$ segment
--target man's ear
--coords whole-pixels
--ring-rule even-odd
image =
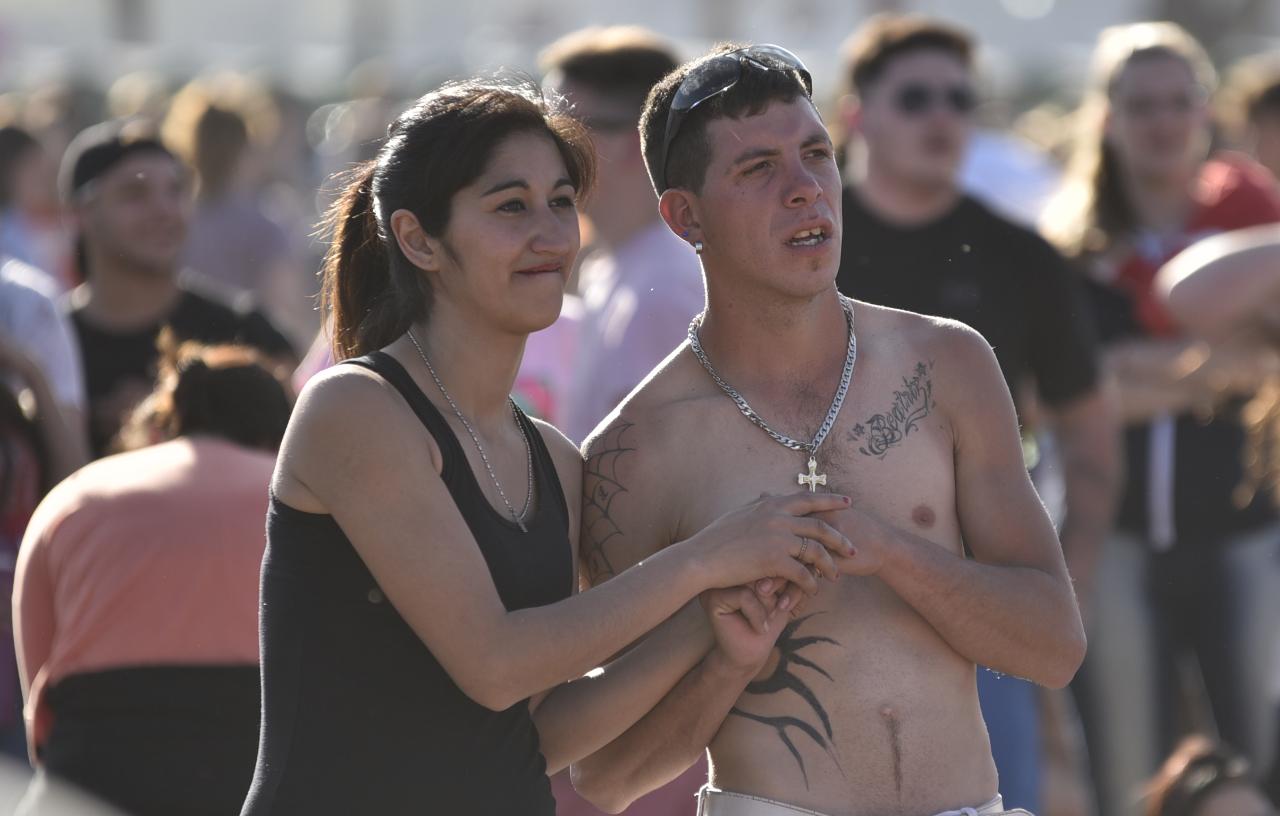
[[[443,249],[439,241],[426,233],[413,213],[405,209],[399,209],[392,213],[390,220],[390,230],[401,251],[411,264],[425,271],[440,271],[440,259]]]
[[[699,200],[697,195],[682,188],[668,188],[659,199],[659,212],[663,219],[675,234],[692,245],[704,238],[698,214]]]

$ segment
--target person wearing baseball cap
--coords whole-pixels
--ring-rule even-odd
[[[78,268],[85,282],[68,294],[67,307],[79,341],[84,366],[92,453],[96,458],[107,453],[123,418],[150,389],[157,357],[156,340],[162,328],[169,326],[179,340],[196,340],[206,343],[240,342],[256,348],[284,364],[297,363],[289,342],[245,297],[229,298],[209,282],[181,269],[180,260],[190,215],[190,192],[186,170],[143,119],[107,121],[88,128],[73,139],[64,156],[58,184],[76,233]]]

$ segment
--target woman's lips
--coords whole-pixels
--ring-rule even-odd
[[[555,262],[544,265],[517,270],[517,274],[528,275],[533,275],[551,273],[559,273],[563,268],[563,262]]]

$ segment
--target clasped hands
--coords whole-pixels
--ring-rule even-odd
[[[780,576],[765,576],[745,585],[704,591],[699,597],[716,638],[712,655],[727,668],[754,675],[766,662],[788,621],[799,618],[808,601],[821,591],[821,578],[836,583],[841,575],[874,575],[883,567],[885,545],[891,528],[875,516],[847,504],[840,509],[812,512],[808,517],[820,522],[852,546],[844,550],[810,539],[806,542],[797,536],[794,557],[803,563],[811,581],[795,580]]]

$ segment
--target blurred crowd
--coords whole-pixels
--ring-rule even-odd
[[[1137,23],[1101,31],[1085,84],[1021,112],[985,103],[973,35],[929,19],[878,17],[849,36],[837,95],[822,111],[842,158],[845,187],[840,290],[854,298],[968,322],[992,343],[1022,421],[1027,465],[1057,523],[1088,629],[1089,657],[1069,691],[1052,692],[980,669],[978,682],[1006,804],[1047,816],[1262,816],[1280,802],[1280,182],[1280,58],[1263,53],[1218,67],[1190,34],[1170,22]],[[408,98],[379,77],[356,76],[349,99],[314,105],[247,75],[204,75],[179,86],[168,77],[131,73],[99,93],[65,84],[0,94],[0,571],[13,599],[0,653],[0,750],[39,771],[19,807],[59,813],[49,787],[64,780],[127,813],[238,814],[258,747],[258,578],[270,474],[295,395],[333,359],[315,292],[326,236],[317,226],[339,172],[377,147],[377,127]],[[541,85],[587,126],[600,161],[598,185],[583,207],[583,251],[559,322],[529,338],[514,397],[579,443],[682,339],[705,298],[697,256],[659,217],[636,126],[648,90],[683,57],[657,34],[632,27],[577,31],[545,48]],[[630,807],[631,814],[692,814],[703,765]],[[554,783],[562,815],[598,813],[558,777]]]

